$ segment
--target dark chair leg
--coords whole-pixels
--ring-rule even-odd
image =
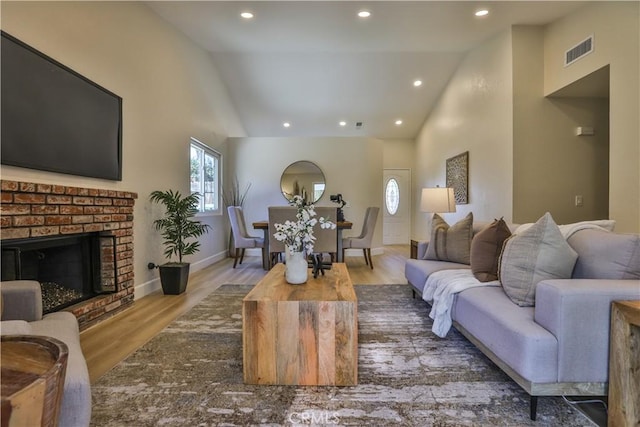
[[[368,248],[366,250],[368,257],[369,261],[369,265],[371,269],[375,268],[373,266],[371,254],[371,250],[372,249]]]
[[[245,248],[242,248],[241,251],[240,264],[242,264],[245,253]]]
[[[237,248],[235,250],[235,256],[234,261],[233,268],[237,268],[236,267],[240,254],[240,250],[241,249]]]
[[[369,265],[369,260],[368,260],[366,248],[363,248],[363,255],[365,260],[365,264],[368,265]]]
[[[537,410],[538,396],[531,396],[530,401],[530,418],[532,421],[536,421],[537,415]]]
[[[412,289],[412,296],[414,300],[416,297],[416,293],[414,289]]]

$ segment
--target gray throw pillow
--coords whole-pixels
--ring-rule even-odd
[[[520,306],[535,306],[535,287],[541,280],[570,278],[577,258],[577,254],[566,241],[548,211],[544,216],[526,230],[519,234],[515,234],[505,241],[499,263],[499,279],[505,292],[513,302]]]
[[[494,221],[476,234],[472,239],[470,253],[470,264],[473,275],[481,282],[486,282],[493,281],[498,279],[498,262],[502,249],[504,241],[511,236],[511,232],[503,218]]]
[[[469,213],[466,217],[450,227],[437,213],[433,215],[431,235],[427,250],[423,259],[455,262],[468,265],[470,264],[470,249],[473,232],[473,214]]]
[[[594,229],[584,229],[575,233],[567,241],[579,255],[572,277],[576,278],[599,279],[640,279],[640,235],[634,234],[615,233]]]

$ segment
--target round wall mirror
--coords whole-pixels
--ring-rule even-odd
[[[324,193],[325,187],[325,178],[321,169],[315,163],[308,161],[298,161],[289,165],[284,171],[281,177],[281,190],[284,197],[289,200],[295,195],[301,195],[308,203],[314,203],[318,201]]]

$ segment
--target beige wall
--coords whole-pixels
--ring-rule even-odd
[[[209,54],[195,45],[141,3],[109,2],[4,2],[0,4],[2,15],[2,29],[112,91],[123,98],[123,181],[117,182],[70,176],[2,166],[2,178],[29,181],[132,191],[139,194],[135,210],[135,272],[136,294],[159,288],[156,271],[147,271],[146,264],[151,261],[160,263],[164,261],[158,233],[152,229],[151,221],[159,211],[148,203],[149,193],[156,189],[177,189],[185,193],[189,191],[189,140],[191,136],[224,152],[223,142],[228,135],[241,136],[245,134]],[[221,216],[204,218],[214,229],[202,239],[202,252],[190,258],[196,269],[223,255],[226,248],[226,226]]]
[[[284,205],[287,203],[280,191],[280,181],[282,173],[288,165],[296,161],[307,160],[315,163],[323,171],[326,181],[326,191],[316,205],[338,207],[328,199],[331,194],[341,193],[348,204],[344,209],[345,218],[354,223],[353,231],[344,231],[344,235],[357,235],[361,230],[366,208],[370,206],[382,207],[383,141],[369,138],[229,138],[227,165],[236,174],[241,188],[252,184],[244,205],[245,216],[247,223],[268,219],[268,206]],[[382,245],[381,217],[378,222],[372,245],[379,250]],[[254,230],[253,235],[260,234]]]
[[[414,169],[415,165],[415,140],[411,139],[383,139],[383,167],[386,169]]]
[[[569,98],[547,99],[543,95],[544,28],[535,26],[514,26],[512,32],[514,105],[513,120],[514,131],[513,146],[513,221],[517,223],[534,222],[546,212],[550,212],[557,223],[564,224],[578,221],[608,218],[608,103],[607,99],[583,98]],[[595,136],[575,136],[575,129],[579,126],[594,127],[597,131]],[[584,205],[580,208],[575,206],[575,195],[582,195]]]
[[[431,214],[419,212],[420,188],[425,187],[446,186],[445,162],[448,158],[469,150],[469,204],[457,206],[457,213],[443,215],[448,222],[454,222],[471,212],[477,220],[485,220],[504,216],[509,222],[512,217],[512,145],[513,137],[512,114],[512,75],[510,30],[488,41],[467,55],[450,81],[433,111],[424,123],[416,142],[414,199],[413,238],[421,239],[428,238]]]
[[[451,223],[472,210],[476,219],[485,220],[502,216],[515,222],[532,222],[549,210],[559,224],[607,217],[617,220],[617,231],[640,231],[640,135],[638,121],[640,115],[638,3],[602,3],[589,4],[572,15],[546,27],[517,26],[471,51],[460,65],[422,129],[416,141],[413,238],[424,238],[428,236],[430,214],[418,212],[420,187],[445,184],[445,159],[464,151],[469,151],[469,205],[458,205],[458,213],[446,215]],[[553,98],[549,95],[610,64],[610,98]],[[595,34],[595,52],[566,68],[561,63],[565,50],[590,35]],[[596,127],[596,136],[579,138],[574,132],[577,126]],[[583,195],[584,207],[575,207],[575,195]]]
[[[544,93],[549,94],[605,66],[610,64],[610,126],[609,139],[610,143],[609,210],[610,218],[617,220],[616,231],[640,232],[640,130],[638,117],[640,117],[640,2],[597,2],[586,6],[575,13],[550,25],[545,32],[544,43]],[[594,51],[567,67],[563,66],[564,51],[594,34]]]

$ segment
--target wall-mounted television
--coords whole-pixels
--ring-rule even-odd
[[[1,104],[0,119],[1,123],[0,160],[2,164],[47,171],[112,180],[122,180],[122,98],[12,36],[2,30],[0,52]]]

